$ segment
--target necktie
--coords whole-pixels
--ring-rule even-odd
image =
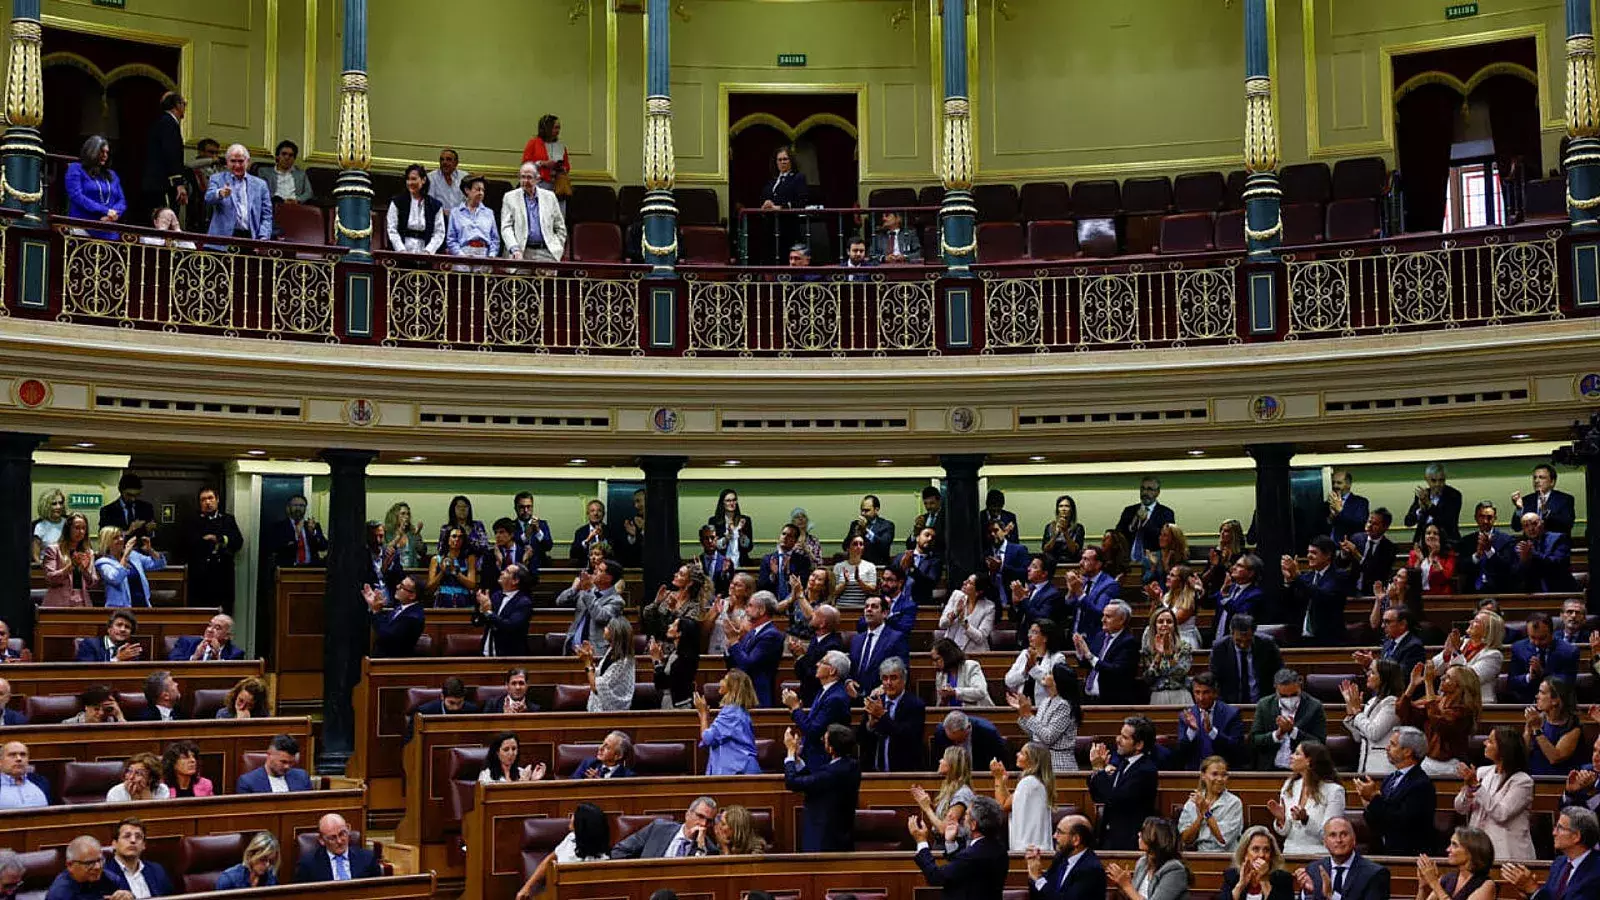
[[[898,231],[891,232],[890,251],[890,255],[899,255]]]
[[[334,879],[337,881],[344,881],[350,879],[347,856],[341,854],[334,857]]]
[[[676,839],[674,849],[671,855],[674,857],[682,857],[687,855],[689,844],[687,839],[681,836]]]
[[[862,671],[872,671],[870,666],[875,639],[875,635],[869,631],[864,644],[861,662],[862,666]]]
[[[1251,679],[1250,662],[1248,652],[1240,648],[1238,652],[1239,678],[1239,692],[1238,703],[1250,703],[1249,683]]]
[[[1555,889],[1555,895],[1558,900],[1562,900],[1565,896],[1572,873],[1573,867],[1569,861],[1558,882]]]
[[[212,657],[212,648],[207,644],[203,652],[202,661],[209,661]]]
[[[1342,895],[1344,888],[1344,882],[1345,866],[1341,865],[1334,866],[1333,888],[1333,892]]]
[[[308,546],[303,525],[297,524],[295,528],[296,540],[296,561],[301,564],[305,564],[309,563],[309,557]]]
[[[1071,868],[1070,862],[1063,866],[1063,871],[1058,886],[1058,891],[1064,891],[1066,882],[1070,874]]]
[[[1538,502],[1538,512],[1541,518],[1544,518],[1547,513],[1548,497],[1545,495],[1540,495]]]

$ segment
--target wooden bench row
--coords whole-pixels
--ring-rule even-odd
[[[182,565],[170,565],[165,568],[147,573],[151,593],[150,598],[153,607],[185,607],[188,601],[186,567]],[[30,589],[36,602],[41,601],[48,585],[44,571],[36,567],[30,570]],[[97,604],[104,604],[104,588],[91,588],[91,600]]]
[[[123,663],[11,663],[0,666],[0,677],[9,683],[12,693],[9,707],[20,711],[26,708],[28,698],[37,696],[74,697],[89,685],[102,684],[119,693],[142,696],[145,680],[154,671],[168,671],[179,683],[184,695],[179,708],[186,712],[190,709],[195,694],[200,691],[227,690],[246,677],[266,678],[269,688],[269,709],[275,708],[272,704],[271,682],[261,660],[203,662],[132,661]]]

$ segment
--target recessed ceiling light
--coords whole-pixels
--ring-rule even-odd
[[[83,449],[92,448],[96,446],[95,442],[89,441],[81,441],[76,443],[72,446]]]
[[[1188,451],[1188,455],[1195,457],[1200,457],[1205,455],[1206,451],[1202,449],[1192,449]]]
[[[414,455],[405,459],[406,462],[418,463],[426,461],[428,457],[421,455]]]
[[[1511,440],[1526,440],[1530,439],[1531,435],[1527,433],[1517,433],[1510,436]]]
[[[568,465],[582,465],[588,462],[587,458],[578,457],[569,459]]]
[[[258,457],[266,455],[267,451],[260,449],[250,449],[246,451],[247,455],[256,456]]]
[[[1041,462],[1046,460],[1046,457],[1042,455],[1033,455],[1029,457],[1029,461],[1036,462]]]
[[[889,465],[893,464],[894,460],[890,458],[877,458],[877,464],[882,465]]]
[[[742,464],[741,460],[735,459],[726,459],[723,463],[724,466],[738,466]]]
[[[1347,443],[1346,448],[1350,450],[1360,450],[1365,449],[1365,443]]]

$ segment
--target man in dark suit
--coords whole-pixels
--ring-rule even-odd
[[[77,641],[76,660],[82,662],[126,662],[140,659],[143,653],[142,646],[132,638],[138,622],[133,614],[125,609],[114,609],[110,614],[104,635],[97,638],[84,638]]]
[[[1522,516],[1522,539],[1515,542],[1508,560],[1512,587],[1528,593],[1555,592],[1572,592],[1578,589],[1571,568],[1571,542],[1569,534],[1548,530],[1538,514],[1527,513]]]
[[[908,831],[917,844],[916,862],[930,886],[941,888],[944,900],[994,900],[1002,895],[1009,866],[1006,814],[991,797],[978,796],[967,813],[966,822],[971,838],[965,847],[946,853],[946,865],[940,866],[936,863],[929,845],[930,830],[916,815],[908,820]],[[948,848],[959,824],[951,821],[945,828],[944,837]]]
[[[784,740],[788,752],[785,764],[785,787],[790,791],[801,793],[805,798],[798,852],[849,852],[854,850],[854,826],[862,771],[856,757],[856,737],[848,724],[833,723],[827,727],[822,740],[824,755],[821,763],[815,765],[800,757],[801,737],[793,728],[785,729]]]
[[[535,576],[546,562],[553,547],[553,538],[547,523],[534,515],[534,502],[531,492],[521,491],[514,496],[516,543],[526,551],[526,563]]]
[[[591,778],[618,778],[633,777],[637,774],[631,767],[633,756],[633,746],[628,736],[620,731],[611,731],[598,747],[595,756],[589,757],[581,761],[570,777],[574,779]]]
[[[922,249],[919,237],[914,230],[903,228],[900,214],[895,211],[884,211],[881,217],[881,228],[874,236],[870,255],[873,262],[880,264],[920,263],[922,259]]]
[[[893,555],[895,524],[880,515],[880,500],[876,495],[868,494],[861,499],[859,517],[852,521],[842,543],[843,549],[848,550],[849,543],[856,537],[862,537],[865,543],[863,558],[880,567],[888,565]]]
[[[1103,900],[1107,895],[1107,880],[1103,866],[1092,849],[1093,827],[1085,816],[1075,814],[1062,817],[1054,832],[1056,852],[1046,871],[1046,861],[1038,847],[1024,848],[1029,880],[1029,900]]]
[[[1072,636],[1078,663],[1088,669],[1084,682],[1085,702],[1109,704],[1132,704],[1138,702],[1140,640],[1128,626],[1132,616],[1132,610],[1124,601],[1116,600],[1109,604],[1102,613],[1100,632],[1090,639],[1077,632]]]
[[[1288,770],[1290,758],[1294,749],[1307,740],[1326,742],[1326,717],[1322,702],[1303,691],[1301,675],[1288,668],[1279,670],[1273,678],[1274,691],[1257,702],[1249,737],[1255,760],[1254,768],[1261,771]]]
[[[514,565],[520,565],[525,569],[532,569],[529,561],[534,552],[516,541],[518,526],[514,519],[502,518],[493,522],[491,546],[481,556],[478,583],[482,585],[499,583],[500,572]]]
[[[9,726],[26,724],[28,720],[27,716],[20,711],[10,707],[12,693],[10,683],[5,679],[0,677],[0,726]]]
[[[793,690],[784,689],[781,696],[804,743],[803,760],[815,772],[828,764],[829,756],[823,740],[832,726],[848,727],[851,720],[851,700],[847,693],[844,681],[850,674],[850,659],[844,652],[835,650],[824,655],[817,665],[816,670],[821,689],[809,707],[803,707],[801,699]]]
[[[1221,643],[1230,636],[1233,617],[1243,615],[1253,618],[1264,608],[1265,596],[1259,584],[1264,564],[1260,557],[1253,553],[1244,553],[1232,564],[1220,588],[1210,599],[1217,612],[1212,640],[1213,644]],[[1227,695],[1225,699],[1232,701],[1232,695]]]
[[[452,675],[443,682],[440,698],[421,703],[407,715],[404,741],[408,743],[413,734],[415,715],[425,715],[476,714],[480,712],[479,705],[467,700],[467,689],[462,679]]]
[[[104,866],[105,875],[117,886],[117,890],[126,891],[135,896],[163,897],[178,893],[164,868],[159,863],[142,859],[146,846],[146,830],[142,821],[135,817],[121,819],[117,827],[111,859]],[[135,891],[132,883],[143,881],[144,892]]]
[[[992,521],[987,525],[990,542],[985,560],[991,579],[991,599],[996,605],[997,610],[1009,608],[1010,596],[1005,586],[1026,578],[1026,571],[1030,557],[1026,546],[1018,542],[1013,534],[1006,532],[1004,523]],[[1012,609],[1013,620],[1019,611]]]
[[[1591,631],[1587,624],[1587,613],[1584,600],[1580,598],[1568,598],[1562,602],[1560,627],[1556,634],[1559,639],[1574,646],[1580,646],[1590,642]]]
[[[1533,493],[1526,495],[1519,491],[1513,493],[1511,499],[1518,524],[1527,513],[1538,513],[1547,531],[1570,535],[1575,522],[1575,500],[1571,494],[1555,489],[1557,474],[1551,465],[1541,464],[1534,468],[1532,476]]]
[[[220,511],[220,499],[217,489],[207,486],[198,493],[199,518],[190,523],[186,540],[187,594],[190,605],[214,605],[231,614],[234,602],[234,558],[243,545],[243,538],[235,518],[230,514]]]
[[[862,269],[875,267],[875,263],[869,258],[866,240],[858,235],[852,235],[847,242],[847,250],[845,258],[840,265],[847,269]],[[846,275],[845,280],[851,282],[865,282],[870,280],[870,273],[856,271]]]
[[[1242,718],[1236,708],[1225,702],[1219,702],[1215,674],[1209,671],[1196,673],[1191,682],[1193,705],[1178,715],[1178,742],[1172,758],[1172,765],[1188,771],[1198,771],[1203,760],[1213,755],[1218,755],[1229,761],[1230,767],[1244,763],[1244,732]]]
[[[1333,540],[1317,536],[1307,547],[1307,571],[1301,572],[1294,557],[1286,554],[1281,559],[1282,571],[1288,594],[1289,607],[1293,612],[1295,622],[1300,625],[1304,643],[1310,646],[1339,646],[1347,642],[1343,608],[1352,586],[1347,572],[1333,565],[1337,549]]]
[[[1356,791],[1366,805],[1365,818],[1378,845],[1374,849],[1385,855],[1412,856],[1437,852],[1436,833],[1433,826],[1438,794],[1433,783],[1420,764],[1427,751],[1427,738],[1420,729],[1402,725],[1391,733],[1387,748],[1388,759],[1395,769],[1380,782],[1367,777],[1357,778]]]
[[[1323,827],[1323,842],[1329,853],[1329,857],[1317,859],[1295,872],[1296,889],[1308,900],[1325,900],[1337,892],[1343,900],[1389,900],[1391,880],[1389,869],[1357,854],[1353,826],[1345,816],[1336,816],[1325,820]]]
[[[995,726],[985,719],[956,710],[947,714],[932,739],[930,758],[935,761],[942,759],[945,750],[951,746],[964,746],[968,749],[974,771],[988,771],[990,764],[998,758],[1004,764],[1010,757],[1006,743]]]
[[[906,572],[896,563],[878,568],[878,586],[885,609],[885,627],[908,637],[915,629],[918,606],[910,592]],[[865,631],[868,626],[864,615],[858,619],[856,627],[858,632]]]
[[[1274,676],[1282,667],[1282,656],[1276,644],[1270,637],[1257,635],[1254,618],[1247,614],[1239,614],[1230,619],[1228,638],[1214,646],[1211,653],[1211,670],[1216,677],[1218,690],[1224,702],[1252,706],[1265,694],[1270,692]]]
[[[1139,491],[1140,501],[1123,509],[1116,527],[1128,540],[1130,549],[1130,559],[1136,563],[1144,562],[1146,553],[1159,551],[1159,535],[1164,526],[1175,523],[1175,513],[1168,507],[1158,502],[1161,486],[1160,479],[1154,476],[1145,476],[1140,483]]]
[[[45,900],[89,900],[93,898],[115,898],[119,900],[131,900],[132,894],[120,894],[121,889],[105,870],[104,850],[99,841],[90,835],[82,835],[70,841],[66,849],[67,868],[56,877],[45,894]]]
[[[1496,593],[1504,590],[1507,583],[1508,567],[1514,538],[1508,533],[1496,528],[1497,509],[1491,501],[1480,501],[1475,508],[1476,529],[1464,535],[1457,544],[1456,572],[1461,593]]]
[[[239,775],[234,793],[281,793],[313,790],[313,786],[308,773],[303,769],[293,765],[299,753],[299,744],[287,734],[278,734],[270,741],[264,764],[260,767]]]
[[[879,597],[867,597],[863,615],[867,629],[851,637],[849,654],[852,672],[861,696],[871,693],[878,685],[879,667],[884,660],[895,656],[909,663],[910,656],[907,635],[888,627],[883,599]]]
[[[1526,637],[1512,644],[1506,691],[1510,696],[1501,699],[1521,704],[1529,704],[1533,702],[1540,683],[1545,677],[1555,675],[1567,679],[1569,684],[1576,684],[1579,655],[1579,649],[1556,638],[1550,616],[1541,610],[1528,614],[1526,622]]]
[[[143,692],[146,699],[145,708],[137,715],[136,720],[157,722],[162,721],[177,721],[187,718],[178,707],[182,695],[180,685],[168,670],[153,672],[146,677]]]
[[[363,598],[367,605],[374,634],[370,655],[375,658],[405,658],[418,656],[417,644],[425,626],[425,612],[418,600],[415,576],[406,575],[396,584],[393,591],[395,606],[391,609],[385,608],[385,599],[372,585],[363,585]]]
[[[1354,593],[1365,596],[1370,595],[1374,584],[1387,582],[1392,574],[1397,553],[1395,545],[1385,534],[1392,523],[1392,515],[1387,508],[1379,507],[1370,514],[1363,533],[1349,537],[1339,545],[1335,565],[1348,570],[1354,575]]]
[[[757,590],[770,591],[780,601],[788,600],[791,590],[790,577],[799,579],[802,590],[810,575],[812,564],[808,556],[796,550],[799,534],[798,528],[792,524],[785,524],[781,529],[777,549],[763,558],[757,579]]]
[[[938,587],[943,569],[942,561],[938,554],[939,548],[937,530],[932,526],[923,526],[915,529],[909,541],[914,543],[913,547],[900,555],[898,563],[909,581],[911,597],[919,607],[932,605],[934,590]]]
[[[1099,634],[1104,610],[1120,596],[1120,584],[1117,578],[1104,570],[1099,547],[1083,548],[1078,570],[1067,574],[1067,591],[1062,603],[1063,609],[1058,624],[1065,632],[1093,639]]]
[[[1363,668],[1368,667],[1375,658],[1389,659],[1397,663],[1408,678],[1415,664],[1425,661],[1427,654],[1423,641],[1413,632],[1410,611],[1404,604],[1386,609],[1382,615],[1381,626],[1385,636],[1379,652],[1375,654],[1366,650],[1358,650],[1352,655]]]
[[[153,527],[155,520],[154,506],[141,498],[143,487],[142,479],[135,472],[127,471],[122,474],[118,484],[119,499],[100,508],[98,528],[115,527],[128,531],[142,531],[147,527]]]
[[[392,597],[395,586],[405,573],[397,552],[389,547],[385,539],[385,527],[381,521],[369,520],[366,524],[367,534],[366,583],[376,589],[386,600]]]
[[[1553,832],[1556,855],[1543,886],[1539,886],[1536,875],[1520,864],[1507,863],[1502,866],[1502,879],[1529,900],[1587,900],[1600,896],[1600,854],[1593,852],[1600,843],[1600,824],[1594,812],[1580,807],[1562,809]]]
[[[178,638],[168,656],[169,661],[223,661],[244,659],[244,650],[232,643],[233,618],[225,614],[218,614],[210,619],[203,634],[198,636],[183,636]]]
[[[305,496],[296,494],[290,498],[286,507],[286,518],[276,521],[267,530],[264,544],[280,568],[295,567],[315,567],[323,565],[323,553],[327,550],[328,542],[316,520],[307,517],[308,502]]]
[[[715,527],[709,524],[700,526],[698,534],[702,551],[690,560],[699,564],[704,572],[715,596],[724,597],[728,595],[735,572],[731,559],[718,547],[718,539]]]
[[[838,632],[839,613],[836,608],[827,603],[814,607],[810,622],[813,634],[809,642],[790,636],[785,639],[789,651],[795,658],[793,670],[800,684],[800,700],[809,705],[821,690],[821,684],[817,676],[817,665],[827,652],[845,650],[844,640]]]
[[[947,527],[946,513],[943,509],[943,498],[939,488],[930,485],[922,489],[920,497],[924,511],[915,518],[906,540],[906,549],[913,549],[919,535],[924,528],[932,528],[936,532],[932,548],[933,554],[942,556],[944,552],[944,532]]]
[[[186,113],[187,101],[180,93],[168,92],[162,96],[160,103],[162,112],[149,128],[144,170],[141,180],[141,191],[146,208],[153,210],[165,206],[181,212],[189,202],[188,182],[192,175],[184,164],[184,144],[181,122]]]
[[[727,648],[727,668],[739,668],[752,679],[760,707],[774,707],[778,699],[777,684],[777,670],[782,661],[784,646],[784,635],[771,621],[771,593],[758,592],[746,602],[748,627],[744,634]]]
[[[918,696],[907,690],[908,671],[905,662],[898,658],[889,658],[880,665],[880,688],[866,696],[864,702],[865,715],[861,729],[862,733],[863,761],[872,772],[916,772],[925,771],[922,737],[926,718],[926,705]]]
[[[472,615],[472,625],[483,628],[484,636],[480,644],[482,656],[529,656],[528,627],[533,611],[533,602],[526,585],[530,572],[520,564],[514,563],[499,572],[497,589],[492,593],[481,589],[476,592],[476,607]]]
[[[1012,581],[1009,586],[1012,607],[1017,616],[1017,628],[1019,633],[1025,634],[1032,623],[1040,619],[1047,619],[1059,623],[1071,618],[1065,599],[1060,589],[1053,584],[1055,565],[1053,559],[1042,554],[1033,554],[1030,558],[1024,581]]]
[[[610,859],[643,859],[714,855],[720,852],[712,833],[712,824],[717,814],[717,802],[709,796],[701,796],[692,801],[685,814],[683,824],[661,817],[631,834],[610,849]]]
[[[1577,806],[1593,811],[1600,811],[1600,780],[1597,780],[1597,771],[1600,771],[1600,738],[1597,738],[1591,749],[1591,762],[1582,765],[1568,773],[1560,803],[1560,807]]]
[[[1426,529],[1430,525],[1438,525],[1443,540],[1454,541],[1460,537],[1459,522],[1463,501],[1460,491],[1446,484],[1447,473],[1444,464],[1436,462],[1428,465],[1425,470],[1425,485],[1416,487],[1414,498],[1404,520],[1404,525],[1414,528],[1413,544],[1420,545],[1423,541]]]
[[[352,846],[349,826],[342,816],[331,812],[320,819],[318,829],[320,846],[315,853],[300,860],[296,867],[295,878],[297,884],[383,877],[374,852],[358,846]]]
[[[597,499],[591,499],[586,505],[586,523],[575,528],[573,540],[569,548],[569,555],[573,566],[582,567],[587,565],[589,548],[595,544],[607,540],[608,529],[605,522],[605,504]]]
[[[1108,850],[1134,850],[1138,848],[1138,834],[1145,818],[1157,814],[1156,803],[1159,784],[1158,764],[1155,758],[1156,734],[1154,724],[1142,716],[1126,718],[1116,737],[1116,753],[1115,758],[1105,744],[1096,742],[1090,749],[1091,774],[1088,783],[1092,799],[1104,808],[1097,827],[1096,846]]]
[[[1348,469],[1340,468],[1333,471],[1331,477],[1332,489],[1328,498],[1324,503],[1324,520],[1328,529],[1326,535],[1332,539],[1337,546],[1347,538],[1363,530],[1369,517],[1369,503],[1367,498],[1353,493],[1353,477]]]

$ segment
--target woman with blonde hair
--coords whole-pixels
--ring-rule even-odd
[[[1186,705],[1190,704],[1189,674],[1192,663],[1192,647],[1179,634],[1176,614],[1172,609],[1163,607],[1153,613],[1142,637],[1140,674],[1151,690],[1150,703],[1154,705]]]
[[[98,539],[99,554],[95,561],[95,569],[104,590],[104,606],[110,608],[151,607],[148,589],[148,573],[166,568],[166,556],[147,548],[140,550],[141,539],[126,536],[121,528],[114,526],[100,528]]]
[[[929,795],[920,784],[914,784],[910,792],[926,822],[935,830],[952,821],[958,824],[958,843],[964,843],[967,833],[965,817],[976,797],[972,786],[971,755],[964,746],[951,746],[946,748],[937,768],[941,783],[937,795]]]
[[[746,807],[736,804],[722,807],[714,821],[713,831],[722,855],[761,855],[767,850],[766,841],[757,833],[752,815]]]
[[[1291,900],[1294,896],[1294,880],[1287,867],[1275,838],[1266,826],[1252,826],[1243,833],[1233,854],[1233,865],[1225,871],[1222,890],[1217,894],[1218,900]]]
[[[264,680],[256,677],[247,677],[239,681],[228,691],[224,706],[216,712],[215,718],[256,718],[270,715],[268,708],[268,686]]]
[[[1052,847],[1055,782],[1050,749],[1035,741],[1029,741],[1016,755],[1016,763],[1021,774],[1015,791],[1009,788],[1006,766],[998,759],[991,762],[990,772],[994,779],[994,798],[1009,815],[1010,847],[1024,849],[1030,846]]]
[[[1431,659],[1436,670],[1444,670],[1456,665],[1467,665],[1478,675],[1483,703],[1497,703],[1496,685],[1498,676],[1504,666],[1505,659],[1503,643],[1506,629],[1503,618],[1491,609],[1480,609],[1470,622],[1464,639],[1459,629],[1453,629],[1446,638],[1443,649]]]
[[[1421,764],[1424,772],[1433,778],[1452,778],[1457,776],[1459,762],[1473,758],[1470,742],[1482,713],[1481,686],[1475,671],[1468,666],[1454,665],[1446,670],[1435,691],[1432,667],[1419,662],[1413,669],[1408,686],[1397,702],[1396,711],[1401,723],[1421,729],[1427,738],[1428,750]],[[1422,697],[1413,699],[1419,688],[1424,692]]]
[[[105,802],[130,802],[169,799],[171,795],[168,786],[161,781],[162,770],[161,759],[149,751],[132,755],[124,762],[121,781],[108,790]]]
[[[1239,520],[1230,518],[1222,520],[1218,527],[1218,544],[1208,552],[1206,569],[1202,577],[1204,591],[1207,595],[1214,594],[1221,590],[1231,568],[1236,561],[1247,552],[1245,531]]]
[[[99,584],[99,576],[94,565],[94,555],[90,540],[90,528],[87,518],[81,514],[74,513],[65,518],[58,541],[43,548],[41,564],[45,572],[47,588],[42,605],[48,607],[86,607],[91,605],[90,590]]]
[[[383,520],[388,549],[393,554],[403,568],[412,569],[421,567],[427,556],[422,523],[413,521],[411,508],[407,502],[401,501],[392,504],[386,512]]]
[[[276,872],[281,850],[276,839],[271,833],[263,831],[255,834],[245,849],[241,863],[224,870],[215,884],[215,890],[222,890],[274,886],[278,884]]]
[[[678,567],[670,582],[661,585],[654,600],[643,608],[640,614],[641,630],[653,640],[663,640],[666,636],[666,630],[671,623],[682,617],[692,617],[697,619],[704,613],[706,606],[705,594],[708,583],[703,569],[696,563],[690,562]]]
[[[1243,800],[1228,790],[1229,767],[1225,757],[1214,755],[1202,760],[1197,788],[1187,799],[1179,815],[1178,827],[1182,844],[1202,852],[1232,852],[1239,843],[1244,822]]]
[[[625,711],[631,708],[636,680],[636,665],[632,627],[628,619],[620,615],[611,619],[604,627],[604,634],[608,643],[606,652],[597,661],[594,647],[587,639],[579,646],[577,655],[586,668],[586,675],[590,692],[586,707],[588,712],[610,712]]]
[[[1160,584],[1165,582],[1167,574],[1175,568],[1187,564],[1189,548],[1187,538],[1181,527],[1175,524],[1166,524],[1159,533],[1158,547],[1145,552],[1143,561],[1145,568],[1141,577],[1145,584]]]
[[[39,494],[36,509],[37,516],[32,526],[31,561],[33,565],[40,565],[44,548],[59,541],[63,525],[66,518],[67,498],[64,492],[58,488],[49,488]]]
[[[1196,619],[1197,609],[1197,597],[1203,589],[1201,577],[1186,565],[1177,565],[1167,572],[1164,582],[1165,590],[1156,581],[1145,584],[1145,593],[1152,603],[1152,623],[1154,619],[1154,613],[1164,609],[1172,611],[1176,619],[1180,636],[1191,649],[1198,649],[1201,645],[1201,638]]]
[[[720,705],[715,721],[711,719],[708,703],[703,693],[694,693],[694,705],[698,715],[701,734],[699,744],[708,749],[706,775],[761,774],[756,755],[753,727],[748,710],[758,707],[753,683],[747,674],[736,667],[727,671],[720,682]]]

